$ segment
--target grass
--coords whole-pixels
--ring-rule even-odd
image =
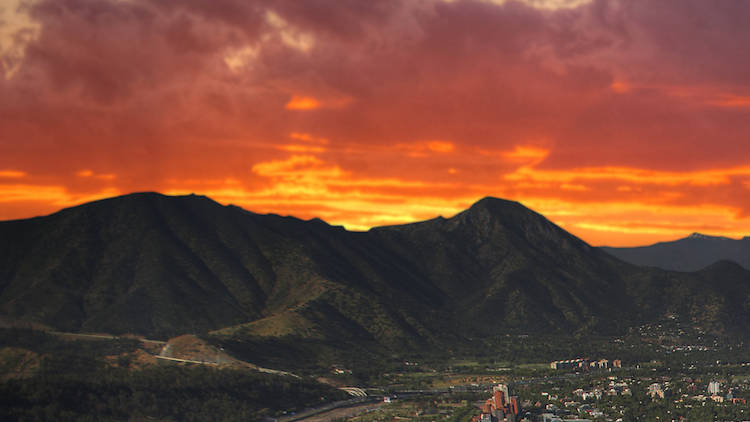
[[[251,335],[269,337],[295,336],[305,338],[321,338],[321,334],[317,329],[313,323],[294,312],[291,311],[273,315],[252,322],[224,328],[211,332],[211,334],[221,337],[230,337],[238,335]]]

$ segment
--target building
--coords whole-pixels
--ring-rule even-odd
[[[708,393],[711,395],[717,395],[720,393],[721,385],[719,382],[715,381],[711,381],[708,386]]]
[[[550,368],[558,370],[567,369],[582,369],[586,370],[593,369],[606,369],[610,368],[610,361],[606,359],[592,360],[585,358],[553,361],[550,364]],[[621,360],[613,360],[611,366],[621,368]]]
[[[499,384],[493,388],[493,393],[494,407],[498,409],[505,408],[507,404],[506,402],[509,397],[509,390],[506,384]]]
[[[661,384],[657,383],[652,383],[648,388],[647,394],[653,399],[659,398],[662,399],[665,397],[665,393],[663,389]]]
[[[486,422],[483,418],[490,417],[489,422],[515,422],[518,418],[521,408],[517,396],[511,396],[507,385],[503,384],[499,384],[493,387],[492,396],[483,403],[481,407],[482,414],[476,418],[476,422]]]

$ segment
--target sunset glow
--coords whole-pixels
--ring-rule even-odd
[[[144,0],[10,0],[0,5],[0,219],[27,218],[96,199],[138,191],[157,191],[168,194],[198,193],[257,212],[320,218],[354,230],[452,215],[487,195],[520,201],[593,245],[637,245],[678,238],[694,232],[739,237],[750,235],[750,67],[746,52],[750,34],[750,3],[695,0],[653,1],[584,0],[339,2]]]
[[[314,98],[311,97],[295,96],[286,104],[286,110],[312,110],[316,109],[320,107],[320,103]]]

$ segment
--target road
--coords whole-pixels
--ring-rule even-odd
[[[286,415],[278,418],[277,422],[294,422],[298,421],[313,422],[331,421],[342,417],[346,414],[356,414],[372,408],[373,409],[382,406],[382,397],[378,396],[370,396],[368,397],[361,397],[332,403],[311,409],[306,409],[294,415]]]
[[[383,404],[382,402],[378,402],[374,403],[369,403],[333,409],[325,412],[303,417],[299,419],[292,419],[293,421],[306,422],[330,422],[352,417],[368,412],[373,411],[380,408]]]
[[[142,343],[146,343],[163,346],[159,355],[152,355],[157,359],[185,363],[208,365],[218,366],[218,362],[208,361],[204,361],[176,358],[170,356],[169,350],[171,345],[164,341],[148,339],[140,337],[119,336],[104,334],[91,334],[67,332],[63,332],[51,330],[45,330],[47,333],[62,337],[85,340],[106,340],[127,339],[134,338]],[[260,367],[250,363],[251,368],[263,373],[301,378],[297,375],[289,372]]]
[[[187,363],[197,364],[208,365],[212,365],[217,366],[218,364],[219,363],[207,361],[200,361],[185,359],[175,358],[157,355],[153,356],[157,359]]]

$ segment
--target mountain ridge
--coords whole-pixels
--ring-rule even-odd
[[[708,235],[695,232],[686,237],[671,241],[659,242],[651,245],[632,247],[601,247],[601,249],[625,261],[635,265],[648,266],[669,270],[688,272],[698,271],[722,259],[727,259],[737,263],[746,269],[750,269],[750,236],[746,236],[740,239]]]
[[[207,333],[257,346],[273,341],[297,349],[300,357],[308,347],[325,347],[328,352],[343,345],[353,350],[397,350],[463,344],[472,337],[510,333],[617,333],[671,312],[719,331],[742,331],[750,327],[750,271],[727,264],[696,273],[679,273],[632,266],[583,241],[518,202],[486,197],[454,216],[401,225],[377,227],[365,232],[351,232],[318,219],[302,220],[295,217],[255,213],[193,194],[174,197],[153,193],[137,193],[72,207],[44,217],[0,222],[0,314],[73,331],[129,332],[163,338],[181,334]],[[734,282],[711,283],[718,276]]]

